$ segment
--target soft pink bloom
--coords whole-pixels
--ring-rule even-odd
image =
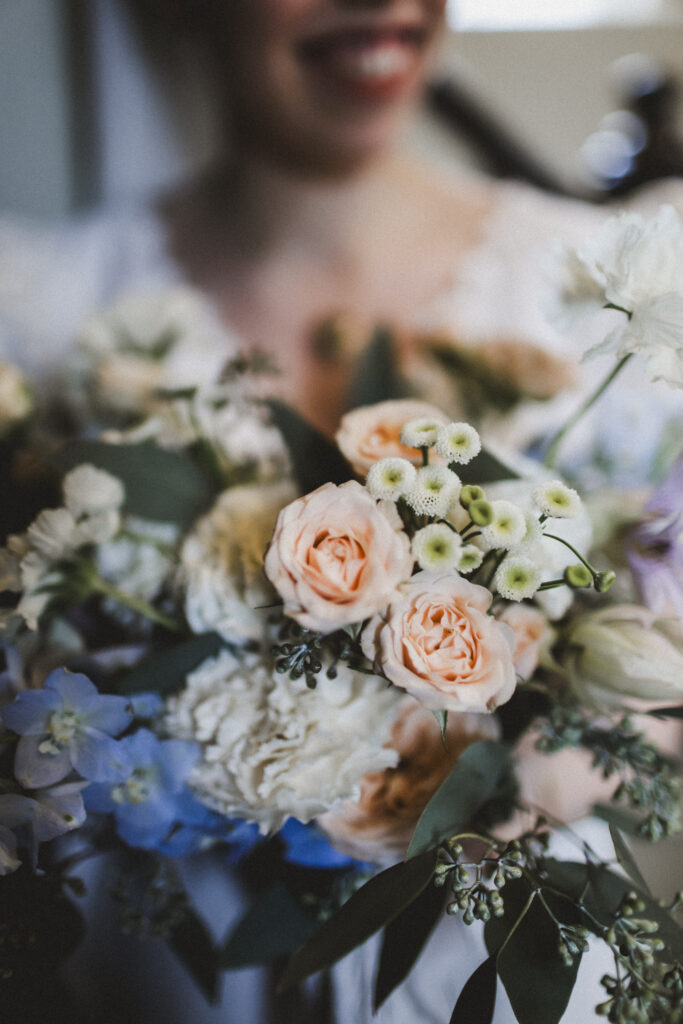
[[[486,588],[473,584],[454,573],[431,573],[422,571],[401,585],[383,614],[375,616],[362,633],[363,650],[390,681],[410,694],[431,710],[467,711],[491,711],[511,697],[516,685],[516,674],[513,662],[514,632],[487,613],[493,597]]]
[[[449,422],[448,417],[437,408],[427,403],[411,399],[400,400],[391,400],[355,409],[345,414],[336,435],[336,441],[342,453],[358,474],[364,476],[375,462],[388,457],[404,457],[416,465],[422,465],[422,452],[401,444],[400,433],[403,426],[413,419],[428,417],[444,425]],[[431,461],[444,462],[440,457],[432,455]]]
[[[358,482],[350,481],[340,486],[329,483],[285,507],[278,516],[274,534],[265,561],[266,574],[284,601],[284,612],[307,628],[326,633],[363,620],[373,615],[385,606],[398,584],[410,576],[413,562],[409,541],[395,507],[391,502],[376,502]]]
[[[512,628],[515,635],[516,643],[513,655],[514,666],[518,676],[523,679],[530,679],[538,664],[540,652],[551,643],[554,632],[545,615],[538,608],[520,603],[508,605],[497,618]]]
[[[484,739],[498,739],[500,730],[496,717],[488,714],[449,714],[444,747],[439,724],[434,715],[407,695],[401,700],[388,744],[399,753],[399,761],[395,767],[367,773],[360,782],[360,796],[357,801],[347,800],[339,810],[327,813],[317,820],[339,849],[362,860],[382,860],[390,855],[403,855],[422,811],[466,748],[474,742]]]

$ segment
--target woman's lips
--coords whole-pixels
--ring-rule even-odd
[[[362,99],[388,99],[401,93],[412,80],[419,68],[425,39],[425,32],[416,28],[396,28],[392,29],[370,29],[338,31],[317,37],[302,44],[299,53],[304,62],[318,73],[327,77],[335,88]]]

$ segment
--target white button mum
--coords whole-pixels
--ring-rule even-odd
[[[453,529],[444,523],[433,523],[416,532],[412,540],[412,551],[415,559],[421,569],[432,572],[454,570],[458,568],[462,551],[462,541],[460,535]]]
[[[438,465],[428,465],[417,470],[415,486],[405,497],[406,502],[417,513],[443,518],[457,501],[461,486],[459,476],[446,467]]]
[[[378,499],[387,499],[395,501],[412,490],[416,480],[416,469],[407,459],[397,457],[381,459],[371,466],[368,472],[366,480],[366,486],[371,495]]]
[[[468,464],[481,450],[481,439],[476,429],[466,422],[453,422],[439,429],[435,448],[436,452],[444,457],[449,463]]]

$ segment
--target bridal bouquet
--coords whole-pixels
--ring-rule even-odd
[[[0,365],[0,445],[6,489],[0,569],[3,670],[0,681],[0,977],[10,1003],[79,939],[78,919],[68,893],[82,894],[76,865],[95,854],[116,850],[122,868],[111,884],[126,930],[166,939],[211,999],[219,971],[252,963],[277,964],[283,992],[333,964],[378,931],[384,933],[372,1002],[376,1009],[420,962],[421,951],[442,913],[483,924],[487,956],[459,994],[451,1021],[491,1023],[499,976],[520,1023],[560,1021],[589,943],[604,942],[615,960],[598,1013],[614,1023],[681,1020],[681,933],[673,917],[681,901],[665,907],[651,894],[624,835],[660,840],[678,829],[675,757],[651,741],[649,725],[681,718],[683,682],[683,461],[675,461],[655,488],[583,494],[551,468],[572,421],[545,444],[545,464],[490,450],[474,426],[418,399],[386,396],[394,371],[388,337],[379,332],[363,362],[362,403],[344,416],[333,445],[284,405],[262,397],[266,360],[234,354],[203,300],[182,288],[168,294],[128,296],[85,325],[58,391],[39,397],[14,367]],[[601,348],[617,356],[610,380],[631,357],[645,357],[647,374],[679,388],[683,382],[683,239],[675,215],[666,209],[652,222],[619,217],[565,264],[565,305],[610,308],[622,317]],[[218,946],[192,906],[175,865],[207,850],[254,883],[242,919]],[[572,861],[556,859],[552,837],[592,806],[609,823],[615,858],[607,863],[583,841]]]

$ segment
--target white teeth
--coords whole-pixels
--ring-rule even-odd
[[[346,71],[360,77],[371,78],[381,78],[390,77],[408,70],[411,63],[411,56],[405,47],[393,44],[377,47],[364,51],[349,52],[344,55],[343,62]]]

